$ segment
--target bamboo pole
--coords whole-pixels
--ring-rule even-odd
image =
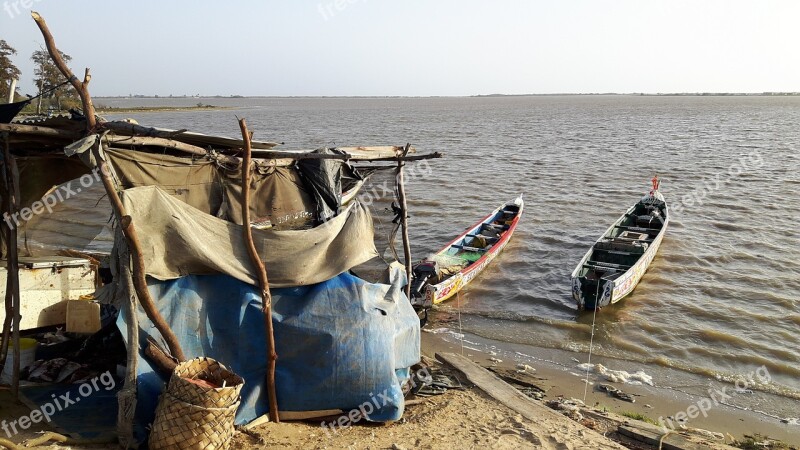
[[[250,258],[256,270],[261,290],[262,308],[266,333],[268,362],[266,376],[269,405],[269,416],[271,421],[280,422],[276,396],[275,379],[275,369],[277,357],[272,322],[271,295],[265,266],[258,253],[253,240],[250,218],[250,206],[249,195],[250,191],[249,178],[252,151],[250,143],[251,138],[244,117],[239,122],[244,144],[244,152],[241,169],[242,173],[242,196],[241,200],[242,212],[242,222],[244,238]]]
[[[408,223],[407,204],[404,183],[404,168],[407,154],[410,149],[410,144],[407,144],[398,158],[398,162],[396,182],[397,186],[398,199],[401,212],[400,222],[402,227],[402,238],[407,279],[407,283],[405,287],[405,292],[408,299],[411,300],[411,286],[412,266],[410,246],[408,230]]]

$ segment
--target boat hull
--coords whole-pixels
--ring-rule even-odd
[[[639,283],[654,259],[660,247],[669,224],[669,210],[662,196],[656,192],[656,198],[664,203],[663,209],[664,215],[660,230],[648,244],[647,249],[632,266],[615,275],[613,279],[602,279],[596,281],[597,289],[595,295],[587,295],[583,287],[587,277],[581,275],[582,269],[587,264],[595,251],[594,247],[587,252],[571,275],[572,295],[577,304],[579,310],[595,310],[620,301],[631,293]],[[637,205],[634,205],[607,229],[596,243],[612,237],[614,231],[635,209]],[[646,232],[650,228],[635,227],[624,227],[633,232]]]
[[[437,284],[427,286],[425,292],[425,304],[438,304],[451,298],[467,285],[487,267],[507,245],[515,231],[523,213],[524,203],[521,196],[511,202],[505,203],[471,227],[465,232],[438,251],[437,254],[443,254],[454,244],[462,240],[468,235],[473,234],[485,224],[490,222],[500,212],[508,206],[513,204],[519,208],[518,212],[507,230],[505,230],[501,237],[486,254],[467,267],[443,281]]]

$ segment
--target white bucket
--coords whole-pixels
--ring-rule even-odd
[[[25,338],[20,338],[20,371],[34,362],[36,350],[38,343],[35,339]],[[0,384],[11,384],[12,378],[14,359],[13,345],[11,342],[8,349],[8,355],[1,375],[0,373]]]

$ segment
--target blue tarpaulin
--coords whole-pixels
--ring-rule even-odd
[[[346,272],[325,282],[303,287],[272,289],[274,332],[278,357],[276,371],[276,394],[280,411],[303,411],[327,409],[351,410],[369,402],[376,407],[367,416],[368,420],[383,421],[397,420],[402,416],[404,407],[401,383],[408,377],[409,367],[420,360],[420,331],[418,318],[402,291],[404,273],[394,270],[392,285],[372,284]],[[265,329],[258,288],[226,275],[190,275],[167,281],[148,279],[150,292],[161,314],[175,333],[187,358],[206,356],[218,360],[245,379],[241,404],[236,416],[236,424],[246,423],[268,411],[265,383],[266,359]],[[159,395],[166,382],[154,371],[139,348],[136,424],[141,438],[145,426],[152,422]],[[140,344],[144,345],[148,334],[167,347],[143,311],[139,307]],[[126,317],[121,313],[118,324],[125,337]]]

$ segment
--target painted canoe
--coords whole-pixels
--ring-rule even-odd
[[[572,294],[577,303],[579,310],[595,310],[620,301],[634,290],[656,255],[667,229],[669,221],[669,213],[666,201],[659,191],[659,179],[653,177],[653,189],[609,227],[584,256],[571,275],[572,285]]]
[[[524,203],[521,195],[514,200],[503,204],[449,243],[440,250],[414,266],[411,289],[412,293],[412,304],[419,308],[426,308],[451,298],[471,281],[492,262],[508,243],[516,228],[523,213]]]

